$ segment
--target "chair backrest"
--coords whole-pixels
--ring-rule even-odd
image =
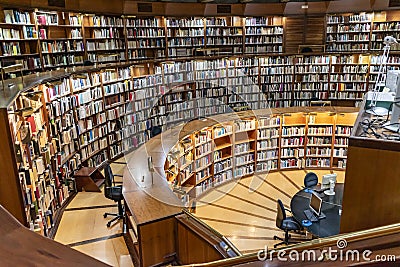
[[[282,222],[287,218],[286,216],[286,212],[283,204],[281,200],[279,198],[277,201],[277,209],[276,226],[281,229],[282,229]]]
[[[104,193],[106,197],[111,196],[111,188],[113,185],[113,181],[114,177],[112,171],[112,170],[109,164],[107,163],[104,168],[105,180],[105,184]]]
[[[307,173],[304,179],[304,185],[307,189],[308,188],[312,187],[318,184],[318,177],[315,173],[311,172],[310,172],[308,173]]]
[[[153,126],[151,130],[150,137],[152,137],[156,136],[162,132],[162,131],[161,127],[157,126]]]

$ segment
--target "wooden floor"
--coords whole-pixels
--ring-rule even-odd
[[[87,192],[79,192],[70,203],[65,210],[54,240],[69,246],[81,252],[91,256],[112,266],[133,266],[133,264],[122,234],[122,222],[118,222],[108,229],[106,223],[112,218],[104,218],[103,213],[108,212],[117,213],[117,206],[114,201],[106,199],[103,193]],[[122,174],[125,165],[115,163],[111,165],[114,174]]]
[[[196,215],[206,223],[225,236],[243,253],[258,251],[266,246],[271,247],[278,242],[272,239],[275,234],[283,237],[282,231],[277,228],[275,224],[277,205],[277,199],[281,199],[285,206],[289,208],[291,197],[298,192],[303,184],[304,177],[307,171],[301,170],[276,172],[257,176],[245,178],[237,182],[222,186],[217,188],[200,199],[197,204]],[[345,173],[339,170],[337,180],[339,182],[344,182]],[[322,175],[329,173],[329,171],[316,170],[312,172],[315,172],[321,180]]]
[[[275,225],[276,211],[276,200],[281,199],[285,205],[289,207],[291,197],[301,188],[306,171],[302,170],[278,172],[245,178],[237,182],[231,183],[218,187],[198,200],[197,207],[195,215],[225,236],[243,253],[256,251],[266,246],[270,247],[277,242],[272,239],[274,235],[282,235],[282,231],[278,230]],[[132,262],[122,235],[122,224],[118,223],[110,228],[105,227],[108,219],[103,218],[103,212],[116,212],[117,208],[114,202],[105,198],[102,193],[80,192],[69,204],[64,213],[56,235],[55,240],[113,266],[133,266]],[[112,164],[113,173],[122,174],[125,165],[117,164]],[[337,181],[344,182],[344,172],[339,171]],[[316,170],[315,172],[320,178],[329,171]]]

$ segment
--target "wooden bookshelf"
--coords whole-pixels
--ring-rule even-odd
[[[116,62],[125,61],[126,48],[125,45],[125,32],[124,21],[122,17],[97,15],[85,15],[83,19],[84,39],[86,43],[87,59],[93,62],[103,63],[106,62]]]
[[[281,116],[271,116],[258,119],[257,132],[257,153],[256,172],[264,172],[273,171],[278,169],[279,153],[279,138],[281,135]]]
[[[167,18],[166,21],[167,31],[167,35],[168,57],[172,57],[193,56],[196,49],[200,49],[204,47],[205,32],[204,29],[204,19],[200,17],[194,17],[192,18]]]
[[[49,70],[82,65],[87,60],[97,63],[193,56],[198,55],[228,56],[245,54],[249,55],[284,54],[286,41],[290,47],[287,51],[300,51],[292,43],[292,38],[303,39],[302,45],[326,45],[326,53],[368,53],[381,52],[383,45],[383,37],[390,35],[398,37],[398,10],[370,13],[363,12],[355,13],[331,14],[324,16],[301,19],[276,16],[242,17],[238,16],[192,17],[133,16],[127,15],[82,14],[77,12],[59,11],[42,9],[36,10],[4,8],[0,15],[1,31],[0,36],[3,41],[1,60],[3,66],[23,63],[26,72]],[[319,24],[318,33],[313,35],[301,33],[304,28],[314,27]],[[399,48],[394,45],[391,49],[395,51]],[[321,23],[323,17],[326,25]],[[325,38],[321,35],[326,31]],[[297,101],[295,96],[292,101]]]
[[[333,170],[346,168],[347,147],[349,134],[356,119],[357,113],[345,108],[340,112],[340,108],[336,111],[322,111],[315,108],[307,110],[302,107],[303,112],[293,109],[276,109],[273,113],[268,115],[260,109],[256,117],[242,115],[240,119],[209,125],[202,129],[194,131],[183,139],[194,140],[195,153],[191,154],[190,161],[195,163],[195,167],[189,173],[197,178],[193,184],[186,179],[183,184],[175,180],[179,175],[173,171],[180,157],[185,157],[185,150],[178,151],[182,141],[178,142],[168,153],[165,164],[165,174],[170,186],[179,192],[182,203],[186,205],[213,188],[233,179],[238,179],[255,174],[292,169],[320,169]],[[208,157],[211,153],[214,157]]]
[[[338,102],[352,101],[356,103],[356,104],[361,102],[366,91],[367,87],[368,68],[371,56],[359,54],[354,54],[352,55],[339,55],[331,57],[331,68],[329,86],[330,99],[337,99]]]
[[[84,53],[85,49],[83,37],[82,20],[81,14],[75,13],[48,11],[37,10],[35,13],[39,39],[39,45],[44,69],[48,70],[70,66],[76,66],[83,65],[84,59]]]
[[[373,18],[373,13],[362,12],[357,14],[351,14],[329,15],[327,17],[326,51],[331,52],[347,52],[351,51],[356,52],[365,52],[369,51],[371,25]]]
[[[141,18],[125,17],[126,24],[127,47],[128,57],[129,60],[136,59],[161,58],[166,58],[166,52],[165,18],[161,17],[151,17],[147,18],[145,17]]]
[[[307,106],[310,99],[327,100],[329,95],[329,84],[330,62],[330,56],[299,56],[294,59],[295,64],[294,73],[294,84],[293,88],[294,92],[293,99],[293,106]]]
[[[287,113],[282,115],[282,124],[280,148],[280,169],[289,169],[298,168],[296,169],[304,168],[305,165],[304,160],[304,155],[306,140],[306,133],[307,115],[303,113]]]
[[[307,130],[307,135],[305,156],[305,168],[331,168],[332,147],[334,134],[333,133],[335,114],[331,113],[310,113],[308,117]]]
[[[39,86],[29,89],[17,97],[7,108],[10,126],[12,130],[12,141],[16,154],[16,167],[19,173],[19,179],[24,200],[23,205],[28,226],[34,231],[46,236],[50,235],[54,225],[55,213],[63,204],[69,196],[68,179],[72,168],[79,166],[79,156],[75,158],[71,156],[75,151],[75,139],[78,135],[75,128],[72,106],[66,103],[72,103],[67,99],[61,98],[49,103],[49,92],[53,90],[59,91],[61,95],[67,92],[66,80],[62,80],[57,83]],[[62,101],[64,105],[60,105]]]
[[[31,10],[11,9],[1,9],[0,14],[0,40],[2,41],[2,45],[0,53],[0,66],[5,67],[18,64],[22,64],[23,70],[25,74],[41,70],[41,61],[40,52],[38,46],[38,32],[34,15]]]
[[[243,54],[243,19],[240,17],[205,17],[206,25],[206,38],[205,47],[208,49],[215,49],[213,54],[219,54],[217,55],[226,54],[230,55],[237,54]]]
[[[259,58],[260,72],[260,85],[262,91],[266,96],[270,107],[278,108],[281,107],[290,107],[292,104],[293,89],[294,69],[293,57],[273,56],[263,57]]]
[[[281,17],[245,17],[245,54],[272,53],[281,53],[284,51],[283,46],[283,35],[284,37],[283,18]]]

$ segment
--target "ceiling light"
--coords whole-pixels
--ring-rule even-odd
[[[308,4],[305,4],[300,7],[303,9],[308,9],[309,8]]]
[[[212,2],[215,0],[201,0],[201,3],[207,3]]]

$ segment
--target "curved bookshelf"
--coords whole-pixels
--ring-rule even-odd
[[[325,109],[296,108],[298,109],[275,109],[272,113],[265,110],[259,110],[235,120],[212,124],[186,135],[184,139],[193,140],[201,146],[205,146],[206,150],[200,154],[194,153],[191,158],[191,162],[195,162],[196,166],[191,174],[197,178],[188,185],[187,179],[181,180],[179,171],[171,171],[171,166],[186,157],[183,153],[174,153],[182,144],[182,140],[175,145],[168,154],[165,163],[166,176],[171,187],[175,189],[183,186],[192,201],[212,189],[226,182],[257,174],[290,169],[320,169],[345,170],[347,139],[354,124],[358,113],[356,109],[336,108],[334,112],[331,108]],[[188,201],[187,195],[182,195],[182,201]],[[215,156],[205,159],[205,155],[211,155]],[[171,176],[177,179],[171,182]]]

